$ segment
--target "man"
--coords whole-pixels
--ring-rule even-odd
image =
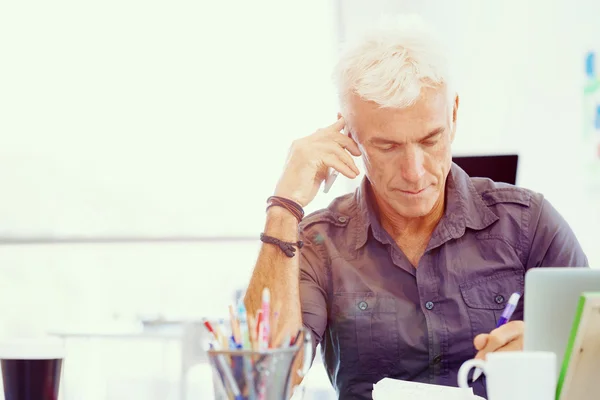
[[[408,24],[375,32],[344,52],[335,71],[341,111],[336,122],[294,143],[268,209],[262,247],[245,299],[249,311],[259,309],[262,288],[269,287],[273,310],[279,310],[277,337],[305,326],[312,334],[315,346],[320,343],[329,376],[341,399],[371,399],[372,384],[385,377],[454,386],[460,364],[472,357],[484,358],[488,352],[523,349],[523,301],[510,322],[495,330],[496,323],[512,292],[523,292],[525,272],[532,268],[563,266],[587,266],[587,260],[573,232],[553,207],[538,193],[482,178],[471,178],[451,161],[451,145],[455,137],[459,100],[452,87],[445,58],[432,35],[418,24]],[[355,193],[336,198],[328,207],[302,219],[302,209],[314,198],[330,167],[352,179],[360,174],[351,156],[362,157],[367,175]],[[475,393],[485,396],[485,376],[474,382]]]

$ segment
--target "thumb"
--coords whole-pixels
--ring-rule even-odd
[[[481,350],[487,345],[488,339],[489,334],[480,334],[475,337],[474,341],[474,345],[476,349],[476,350],[480,351]]]

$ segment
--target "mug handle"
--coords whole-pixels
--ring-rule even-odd
[[[470,370],[477,367],[481,369],[485,373],[485,369],[486,363],[484,360],[476,359],[471,359],[464,362],[461,366],[458,373],[457,381],[459,388],[470,388],[468,381],[468,377]]]

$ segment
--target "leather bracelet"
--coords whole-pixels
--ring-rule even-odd
[[[296,248],[295,250],[294,246],[299,249],[303,247],[303,241],[293,242],[285,242],[273,237],[265,235],[264,233],[260,233],[260,240],[264,243],[273,244],[278,246],[284,253],[288,257],[292,258],[295,254]]]
[[[293,214],[296,219],[301,222],[304,216],[304,211],[301,205],[291,200],[282,197],[276,196],[272,196],[267,199],[267,211],[270,207],[277,206],[282,207],[286,209]]]

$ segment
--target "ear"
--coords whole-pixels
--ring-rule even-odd
[[[452,116],[452,122],[451,141],[453,142],[455,137],[457,125],[457,121],[459,102],[459,98],[458,94],[457,94],[454,102]]]

